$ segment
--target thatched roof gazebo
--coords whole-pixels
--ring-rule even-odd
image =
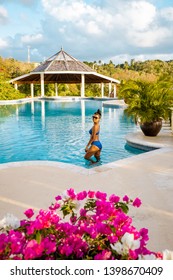
[[[79,61],[61,49],[60,51],[43,62],[41,64],[28,74],[23,75],[13,79],[10,82],[14,84],[16,89],[18,84],[31,84],[31,96],[34,97],[34,84],[41,84],[41,97],[44,97],[44,84],[51,83],[55,83],[55,96],[58,96],[58,84],[62,83],[67,84],[81,84],[81,97],[85,97],[85,83],[89,84],[92,83],[101,83],[101,88],[102,98],[104,95],[104,83],[109,84],[109,95],[112,91],[112,83],[114,86],[114,97],[116,94],[116,84],[121,83],[117,80],[107,76],[99,74],[91,68],[85,64]]]

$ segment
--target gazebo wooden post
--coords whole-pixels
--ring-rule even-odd
[[[114,84],[114,99],[116,96],[116,84]]]
[[[42,73],[40,74],[41,84],[41,97],[44,97],[45,90],[44,87],[44,73]]]
[[[81,97],[85,97],[85,75],[83,74],[81,74]]]
[[[31,98],[34,98],[34,84],[32,83],[30,84],[31,92]]]
[[[17,91],[18,89],[18,84],[16,83],[15,82],[14,86]]]
[[[57,98],[58,94],[58,85],[59,84],[55,83],[55,95]]]
[[[101,83],[101,96],[103,99],[104,95],[104,83]]]

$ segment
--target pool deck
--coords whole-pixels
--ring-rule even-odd
[[[135,226],[139,229],[144,227],[149,229],[149,237],[148,248],[152,250],[159,251],[166,249],[173,250],[173,242],[172,238],[173,226],[173,133],[170,131],[165,131],[160,133],[157,137],[144,137],[141,131],[134,134],[127,135],[126,140],[133,146],[137,145],[157,149],[149,152],[101,166],[96,166],[92,168],[88,169],[72,165],[55,162],[42,161],[10,163],[0,165],[0,220],[7,213],[12,213],[19,218],[24,218],[23,212],[28,208],[33,208],[37,211],[41,208],[46,209],[53,201],[55,196],[61,193],[68,188],[74,188],[77,192],[86,189],[105,191],[109,194],[114,193],[122,197],[126,194],[132,198],[139,197],[142,201],[142,205],[139,209],[135,208],[131,209],[129,213],[133,218]]]

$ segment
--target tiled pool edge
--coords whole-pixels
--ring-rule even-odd
[[[46,161],[38,160],[40,161],[34,160],[36,161],[22,161],[14,162],[4,163],[0,164],[0,170],[11,168],[23,167],[34,166],[44,166],[55,167],[65,169],[67,169],[73,172],[80,173],[86,173],[86,171],[90,171],[90,169],[86,169],[86,168],[71,164],[67,163],[52,161]]]
[[[87,175],[91,175],[93,174],[105,172],[110,170],[116,168],[128,165],[128,164],[132,164],[138,161],[141,161],[148,158],[149,159],[153,156],[157,154],[161,155],[170,151],[173,151],[173,147],[166,147],[168,148],[164,148],[156,149],[146,153],[133,156],[113,162],[109,163],[103,165],[90,168],[86,168],[66,163],[50,161],[23,161],[6,163],[0,164],[0,170],[11,168],[25,167],[32,166],[45,166],[65,169],[75,173]]]
[[[59,96],[57,97],[36,97],[32,98],[32,97],[20,99],[12,100],[0,100],[0,105],[12,105],[25,103],[35,101],[61,101],[72,101],[89,100],[93,100],[106,101],[110,101],[111,98],[107,97],[101,98],[93,97],[89,97],[71,96]]]
[[[0,100],[0,105],[12,105],[25,103],[35,101],[38,99],[36,98],[25,98],[23,99],[9,100]]]

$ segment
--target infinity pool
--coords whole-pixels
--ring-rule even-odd
[[[0,105],[0,163],[23,161],[42,160],[57,161],[81,166],[88,167],[88,163],[84,159],[84,149],[89,139],[89,130],[92,126],[92,114],[99,108],[102,112],[100,135],[100,140],[103,146],[100,165],[135,155],[144,152],[140,150],[131,148],[126,145],[125,135],[131,132],[135,132],[137,128],[130,118],[127,118],[124,114],[123,109],[111,109],[102,107],[102,101],[85,100],[64,102],[56,101],[33,101],[30,103],[15,105]]]

